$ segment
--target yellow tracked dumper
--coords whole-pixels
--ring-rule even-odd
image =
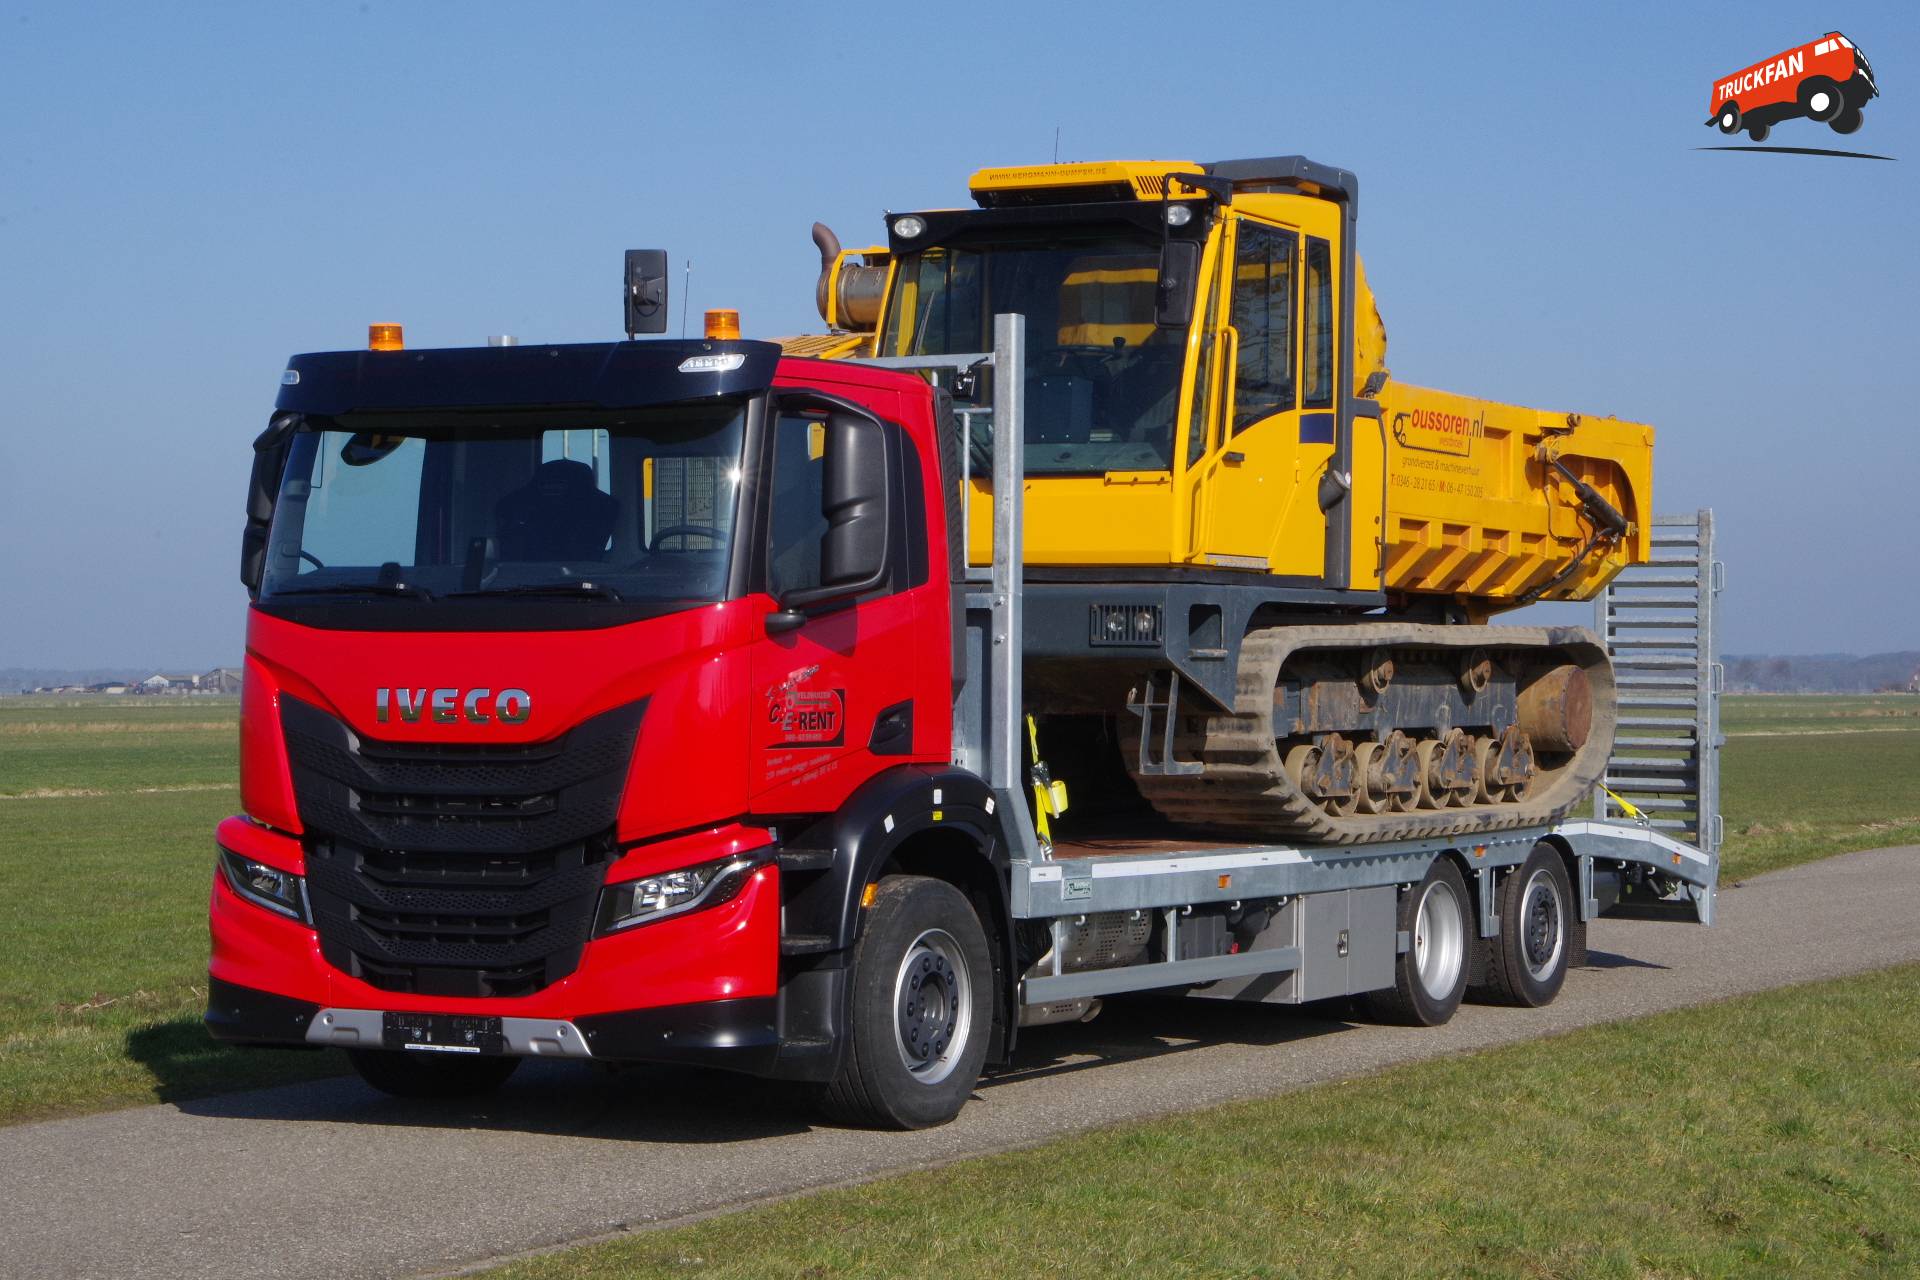
[[[1540,411],[1396,383],[1385,366],[1386,335],[1356,251],[1358,183],[1350,172],[1294,156],[1235,161],[1078,163],[981,170],[969,184],[977,208],[889,214],[887,244],[848,251],[821,225],[818,305],[832,332],[788,341],[792,354],[887,359],[985,352],[996,313],[1026,316],[1026,691],[1057,769],[1092,787],[1121,772],[1165,818],[1271,839],[1341,843],[1490,831],[1557,820],[1599,779],[1614,736],[1614,684],[1605,651],[1585,629],[1488,626],[1490,615],[1537,601],[1591,599],[1623,566],[1648,559],[1653,428],[1610,418]],[[988,467],[976,464],[965,484],[967,562],[991,562]],[[971,413],[973,456],[987,456],[989,415]],[[951,388],[962,401],[982,394],[962,369]]]

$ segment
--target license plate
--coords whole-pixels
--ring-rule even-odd
[[[386,1012],[383,1017],[383,1041],[387,1049],[476,1054],[498,1054],[505,1050],[501,1018],[495,1017]]]

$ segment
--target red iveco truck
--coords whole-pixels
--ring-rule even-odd
[[[784,356],[775,344],[726,338],[632,341],[636,297],[665,312],[656,280],[629,291],[628,342],[333,352],[294,357],[255,453],[240,574],[250,593],[242,707],[241,814],[220,823],[211,904],[210,1031],[233,1043],[342,1047],[368,1082],[398,1095],[459,1095],[498,1086],[525,1056],[702,1064],[816,1084],[831,1112],[858,1123],[920,1127],[953,1117],[988,1064],[1007,1061],[1019,1027],[1091,1016],[1103,996],[1144,989],[1287,1004],[1370,991],[1387,1017],[1441,1023],[1495,966],[1519,1003],[1545,1004],[1584,948],[1584,922],[1635,888],[1675,895],[1702,921],[1712,913],[1715,858],[1645,825],[1591,820],[1477,836],[1315,849],[1202,839],[1118,811],[1122,839],[1037,830],[1030,795],[1058,796],[1032,762],[1021,698],[1024,609],[1045,595],[1020,564],[1024,379],[991,375],[1025,367],[1020,317],[1000,317],[993,352],[931,359],[932,374]],[[1079,583],[1047,629],[1054,659],[1087,643],[1087,609],[1160,624],[1164,600]],[[996,507],[991,568],[965,565],[963,485],[990,466]],[[952,404],[991,377],[991,411]],[[1097,834],[1100,800],[1075,813]]]

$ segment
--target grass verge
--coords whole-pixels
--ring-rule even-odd
[[[487,1274],[497,1280],[565,1280],[641,1276],[745,1277],[934,1274],[946,1276],[1295,1275],[1592,1277],[1915,1275],[1920,1255],[1920,967],[1909,967],[1606,1026],[1468,1056],[1409,1065],[1360,1080],[1109,1131],[520,1261]]]

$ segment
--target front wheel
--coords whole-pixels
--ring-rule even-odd
[[[1798,94],[1799,104],[1809,118],[1817,122],[1829,122],[1845,108],[1845,100],[1841,88],[1828,77],[1814,77],[1803,83]]]
[[[368,1085],[393,1096],[412,1099],[454,1099],[478,1096],[496,1091],[518,1068],[522,1059],[516,1056],[459,1055],[426,1051],[348,1050],[348,1058],[354,1069]]]
[[[1835,132],[1843,135],[1856,132],[1862,126],[1863,114],[1858,107],[1847,106],[1834,116],[1829,125]]]
[[[881,879],[853,955],[848,1048],[842,1066],[822,1100],[829,1115],[852,1124],[905,1129],[929,1127],[951,1121],[971,1094],[983,1068],[992,1019],[992,966],[985,933],[969,899],[954,885],[928,877],[900,875]]]
[[[1376,1019],[1403,1025],[1437,1026],[1449,1021],[1459,1007],[1466,988],[1471,930],[1471,901],[1464,878],[1453,861],[1444,857],[1434,860],[1419,886],[1400,897],[1399,929],[1409,935],[1409,948],[1396,960],[1394,988],[1369,994],[1366,1001]]]

